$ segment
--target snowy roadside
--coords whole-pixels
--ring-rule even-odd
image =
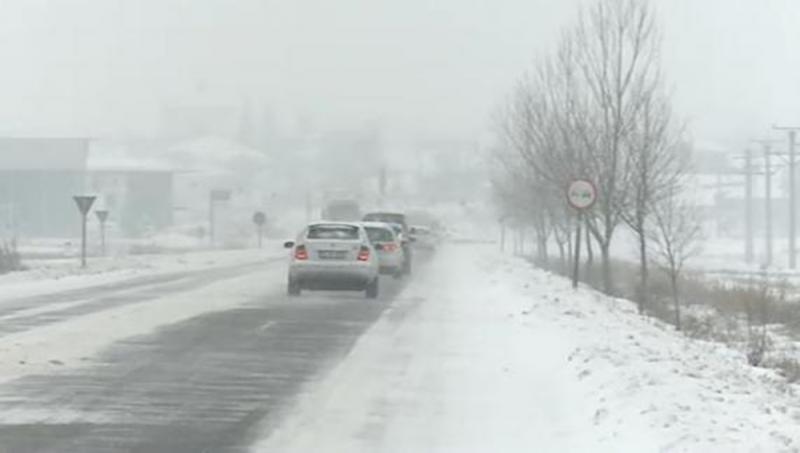
[[[276,241],[266,242],[263,249],[223,250],[190,252],[177,254],[147,255],[128,255],[89,259],[89,266],[83,270],[76,259],[30,261],[25,263],[29,270],[0,275],[0,302],[22,297],[39,295],[81,288],[121,282],[132,278],[179,272],[227,267],[240,264],[255,263],[268,259],[284,257],[286,253]]]
[[[771,372],[748,367],[739,353],[717,344],[686,339],[659,321],[637,316],[630,302],[612,299],[585,288],[574,292],[563,278],[530,267],[522,260],[498,255],[491,247],[453,245],[440,252],[428,272],[418,276],[391,309],[356,345],[347,358],[327,376],[312,386],[278,427],[264,427],[264,438],[253,451],[301,452],[318,450],[356,452],[438,452],[531,451],[554,452],[590,451],[627,452],[670,451],[724,452],[753,451],[800,451],[800,430],[793,388]]]

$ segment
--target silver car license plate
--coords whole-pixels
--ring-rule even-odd
[[[347,258],[347,251],[343,250],[319,250],[318,253],[319,258],[325,260],[343,260]]]

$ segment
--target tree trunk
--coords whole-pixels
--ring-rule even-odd
[[[567,269],[567,264],[565,254],[565,246],[563,242],[561,241],[557,241],[557,243],[559,251],[559,258],[560,266],[562,273],[565,273]]]
[[[586,244],[586,251],[587,253],[585,265],[585,277],[587,281],[593,281],[593,275],[594,253],[592,245],[592,237],[590,233],[588,226],[586,228],[585,240]]]
[[[573,238],[571,232],[568,232],[566,242],[567,262],[564,271],[566,276],[568,274],[571,263],[573,255],[574,257],[573,248]]]
[[[519,254],[519,236],[518,229],[514,228],[512,231],[513,245],[512,249],[513,251],[513,255],[518,256]]]
[[[681,330],[681,317],[680,313],[679,292],[677,277],[677,270],[671,270],[670,274],[672,290],[672,294],[673,302],[675,313],[675,322],[676,330]]]
[[[648,276],[649,278],[647,258],[646,239],[643,222],[643,219],[638,219],[637,224],[639,244],[640,272],[638,311],[641,315],[644,313],[648,303]]]
[[[500,248],[501,252],[505,252],[506,234],[506,227],[504,222],[499,223],[501,227],[500,236]]]
[[[604,292],[609,295],[613,295],[614,290],[610,255],[610,242],[600,242],[601,255],[602,259],[602,272]]]
[[[541,234],[537,234],[537,254],[539,258],[540,263],[545,267],[547,267],[549,260],[548,244],[547,237],[545,237]]]

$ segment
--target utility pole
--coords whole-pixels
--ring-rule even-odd
[[[772,144],[778,140],[766,139],[752,141],[762,145],[764,162],[765,190],[765,202],[764,206],[765,210],[765,260],[764,264],[771,267],[773,258],[773,236],[772,213],[772,165],[771,161],[772,155]]]
[[[746,194],[745,207],[745,260],[748,264],[753,262],[753,257],[754,253],[753,246],[753,218],[752,213],[753,209],[752,180],[753,173],[752,158],[752,150],[748,148],[745,151],[745,190]]]
[[[795,242],[796,238],[796,155],[795,150],[796,138],[796,134],[800,127],[786,127],[772,126],[776,130],[783,130],[788,132],[789,148],[789,192],[788,196],[789,202],[789,214],[788,233],[789,245],[788,249],[789,257],[789,269],[796,269],[796,246]]]

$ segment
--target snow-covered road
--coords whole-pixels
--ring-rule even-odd
[[[614,300],[583,288],[575,293],[563,279],[528,267],[521,260],[503,257],[485,246],[456,246],[439,255],[426,275],[416,280],[333,373],[308,392],[279,428],[264,433],[265,440],[253,447],[256,452],[303,452],[319,450],[350,452],[662,452],[755,452],[799,451],[798,400],[787,385],[771,373],[746,366],[743,357],[719,345],[690,341],[657,321],[638,317],[628,301]]]
[[[81,276],[89,287],[45,280],[40,291],[29,290],[24,297],[0,297],[0,451],[22,452],[107,451],[194,452],[488,452],[788,452],[800,449],[798,401],[793,388],[769,371],[750,368],[738,353],[716,344],[688,340],[657,321],[639,317],[628,301],[611,299],[585,288],[575,292],[564,279],[530,267],[524,261],[502,255],[489,245],[451,244],[427,259],[422,256],[411,279],[384,281],[381,299],[369,302],[361,294],[311,293],[292,299],[285,297],[285,264],[269,255],[216,258],[178,272],[170,264],[129,279]]]

